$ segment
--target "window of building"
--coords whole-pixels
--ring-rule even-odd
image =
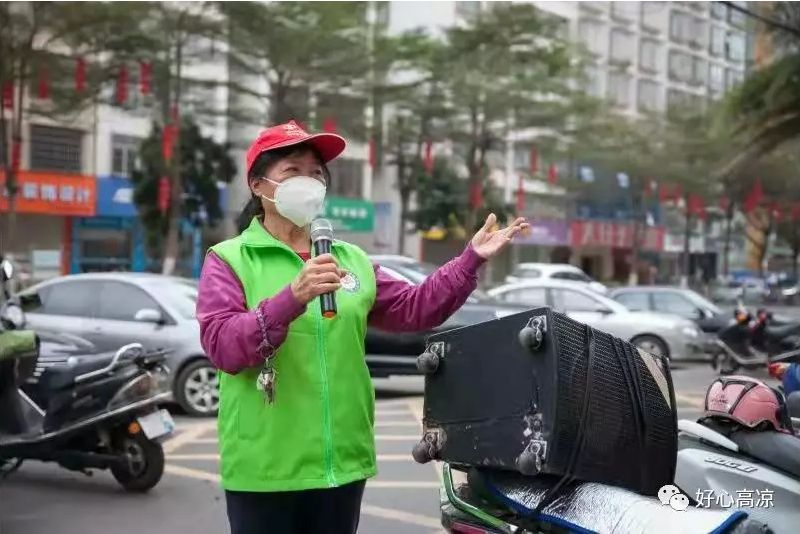
[[[724,56],[726,49],[726,33],[724,28],[716,26],[712,26],[710,39],[710,44],[709,51],[711,55],[718,57]]]
[[[658,72],[660,69],[659,58],[660,46],[657,41],[642,39],[640,45],[640,51],[639,64],[641,69],[647,70],[653,72]]]
[[[733,88],[739,84],[744,80],[744,76],[743,72],[735,69],[726,69],[726,89],[729,90]]]
[[[697,85],[704,85],[706,82],[707,67],[706,62],[703,58],[699,57],[693,57],[692,60],[693,67],[692,76],[692,82]]]
[[[697,47],[705,47],[707,31],[707,27],[706,23],[703,19],[696,17],[692,17],[691,22],[691,29],[688,40],[691,45]]]
[[[80,173],[82,168],[82,149],[83,131],[39,125],[32,125],[30,143],[31,150],[30,159],[30,170],[53,171],[59,171],[75,173]]]
[[[362,198],[362,187],[364,171],[363,165],[363,161],[354,159],[344,158],[339,158],[330,162],[328,166],[331,173],[331,181],[328,187],[327,195],[349,198]]]
[[[651,31],[659,31],[666,19],[667,2],[640,2],[641,12],[641,22],[643,27]]]
[[[713,96],[720,96],[725,90],[725,70],[723,66],[712,63],[709,66],[709,73],[708,84],[710,92]]]
[[[644,79],[640,79],[638,83],[638,94],[637,101],[639,111],[657,111],[659,108],[659,91],[660,85],[655,81]]]
[[[689,14],[679,11],[672,11],[670,19],[670,36],[673,41],[681,43],[687,42],[691,36],[693,28],[693,19]]]
[[[703,99],[701,96],[691,93],[675,89],[669,89],[667,97],[668,101],[668,112],[671,113],[693,110],[699,110],[703,103]]]
[[[745,39],[743,34],[739,32],[728,32],[726,42],[726,56],[729,60],[737,62],[743,62],[745,54]]]
[[[728,6],[720,2],[714,1],[716,2],[711,2],[711,14],[713,18],[721,20],[726,20],[727,16]]]
[[[603,24],[590,20],[581,20],[579,23],[579,38],[581,43],[591,52],[599,55],[604,53],[606,44],[603,35]]]
[[[634,21],[636,18],[640,10],[639,2],[623,1],[616,1],[611,3],[611,14],[613,18],[623,21]]]
[[[688,55],[682,52],[675,50],[671,50],[669,56],[669,77],[674,80],[687,82],[691,79],[693,67],[692,58]]]
[[[744,27],[746,20],[746,15],[742,12],[732,7],[728,11],[728,20],[730,24],[739,27]],[[730,3],[742,8],[746,8],[748,2],[742,1],[734,1]]]
[[[123,135],[112,135],[112,174],[124,177],[130,177],[131,173],[138,168],[139,164],[138,157],[141,140],[137,138]]]
[[[633,58],[634,42],[633,35],[624,30],[616,29],[611,31],[611,38],[610,57],[612,61],[620,63],[633,63]]]
[[[608,78],[608,98],[616,105],[622,107],[627,107],[630,101],[629,97],[631,77],[628,74],[620,72],[610,72]]]
[[[588,95],[598,98],[602,97],[603,94],[602,73],[599,67],[595,65],[593,65],[586,68],[586,85],[585,90]]]

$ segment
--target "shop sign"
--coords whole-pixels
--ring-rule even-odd
[[[335,230],[349,232],[372,232],[374,228],[375,212],[374,203],[365,200],[336,197],[329,197],[325,199],[324,208],[322,216],[330,220]]]
[[[527,236],[520,235],[514,238],[515,243],[523,244],[549,246],[559,246],[569,244],[569,224],[566,220],[529,219],[530,230]]]
[[[583,220],[579,221],[572,221],[570,228],[570,243],[574,247],[596,246],[621,249],[627,249],[632,248],[634,233],[634,225],[630,223],[620,223],[604,221]],[[642,245],[642,249],[658,252],[664,250],[664,227],[646,227],[644,233]]]
[[[133,185],[129,179],[112,176],[98,176],[97,183],[97,205],[96,214],[99,216],[132,218],[137,216],[137,211],[133,199]]]
[[[72,216],[93,216],[95,212],[96,182],[93,176],[44,172],[20,171],[17,175],[18,192],[15,201],[16,212],[40,214]],[[2,192],[0,199],[0,211],[8,211],[8,193],[5,186],[5,174],[0,172],[0,188]]]

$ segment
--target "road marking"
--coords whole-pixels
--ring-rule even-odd
[[[420,437],[419,435],[405,435],[383,434],[377,434],[375,437],[376,441],[419,441]]]
[[[406,416],[411,415],[407,409],[376,409],[375,412],[376,416],[397,416],[404,415]]]
[[[367,483],[367,487],[375,489],[420,489],[439,488],[439,482],[417,481],[392,481],[370,480]],[[164,468],[165,472],[177,476],[214,482],[220,482],[221,479],[219,474],[214,473],[173,464],[166,464]]]
[[[677,402],[685,404],[698,408],[704,409],[705,395],[688,394],[682,394],[676,393],[675,396]]]
[[[168,460],[183,461],[217,461],[220,459],[220,455],[216,453],[190,453],[188,454],[170,454],[167,456]],[[412,456],[409,452],[408,454],[377,454],[377,461],[392,462],[412,461]]]
[[[216,427],[216,423],[195,424],[187,429],[181,429],[177,435],[163,444],[163,450],[167,455],[188,444],[192,443],[209,430]]]
[[[372,505],[366,504],[362,504],[361,511],[364,514],[380,518],[392,520],[427,528],[437,528],[441,529],[441,522],[437,519],[432,517],[416,514],[401,511]]]
[[[377,421],[374,426],[377,427],[416,427],[418,428],[422,425],[417,421]]]
[[[217,444],[218,442],[218,437],[214,437],[210,438],[199,438],[192,441],[191,443],[196,444]]]

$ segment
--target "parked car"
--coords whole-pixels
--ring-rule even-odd
[[[546,280],[536,280],[502,286],[489,291],[489,295],[509,304],[524,304],[530,307],[549,306],[555,310],[566,314],[576,320],[629,341],[641,349],[653,354],[664,355],[674,360],[705,358],[700,330],[693,322],[677,316],[647,312],[633,312],[618,302],[590,290],[557,280]]]
[[[731,280],[723,281],[713,287],[711,291],[711,297],[713,301],[723,305],[735,305],[740,301],[745,304],[752,304],[757,305],[763,303],[770,293],[767,284],[762,280],[755,278],[740,280]]]
[[[518,304],[506,304],[492,299],[483,292],[476,289],[461,308],[442,325],[430,331],[410,333],[400,333],[388,332],[371,327],[367,329],[365,345],[367,362],[372,376],[381,377],[396,375],[418,374],[416,363],[416,357],[424,351],[426,337],[433,333],[453,328],[466,326],[498,318],[527,310],[530,306]],[[403,256],[385,255],[375,255],[370,258],[374,263],[378,264],[383,272],[400,280],[417,285],[421,283],[438,268],[434,265],[419,262],[415,259]]]
[[[568,264],[526,263],[520,263],[514,269],[511,274],[506,277],[507,284],[543,279],[544,280],[556,280],[570,283],[574,285],[587,288],[601,294],[606,294],[608,289],[605,285],[594,280],[578,267]]]
[[[98,353],[116,350],[127,343],[140,342],[148,349],[162,348],[171,350],[166,362],[172,373],[172,388],[175,401],[190,415],[216,415],[219,400],[217,372],[205,355],[200,343],[199,326],[195,318],[197,288],[196,281],[143,273],[93,273],[54,278],[34,286],[22,293],[36,292],[41,300],[41,306],[26,313],[28,327],[38,331],[56,332],[80,337],[94,345]]]
[[[675,315],[694,321],[704,333],[715,334],[730,322],[730,314],[726,314],[715,304],[693,290],[667,286],[636,286],[616,289],[611,292],[610,297],[625,306],[632,311],[650,311]]]

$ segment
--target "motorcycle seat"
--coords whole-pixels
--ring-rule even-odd
[[[772,431],[760,431],[740,430],[730,434],[730,439],[738,445],[741,452],[796,477],[800,477],[800,438],[780,432]]]
[[[71,359],[68,364],[48,367],[43,373],[39,380],[39,384],[43,387],[49,390],[57,390],[72,386],[76,378],[81,375],[107,367],[110,363],[112,359],[112,355],[106,356],[100,356],[84,357]]]
[[[770,532],[761,522],[750,519],[745,511],[703,509],[690,505],[683,511],[674,509],[669,505],[663,505],[657,498],[640,495],[625,489],[597,483],[573,482],[565,485],[558,493],[556,497],[537,514],[536,508],[548,492],[558,481],[558,477],[546,476],[526,477],[513,472],[481,471],[476,477],[474,469],[469,479],[470,487],[475,491],[508,508],[514,513],[529,520],[548,523],[572,532],[612,534],[636,534],[654,532],[667,532],[675,534],[725,534],[765,533]]]
[[[800,323],[791,323],[793,324],[777,325],[768,325],[765,329],[766,335],[773,340],[779,340],[794,335],[800,334]]]

